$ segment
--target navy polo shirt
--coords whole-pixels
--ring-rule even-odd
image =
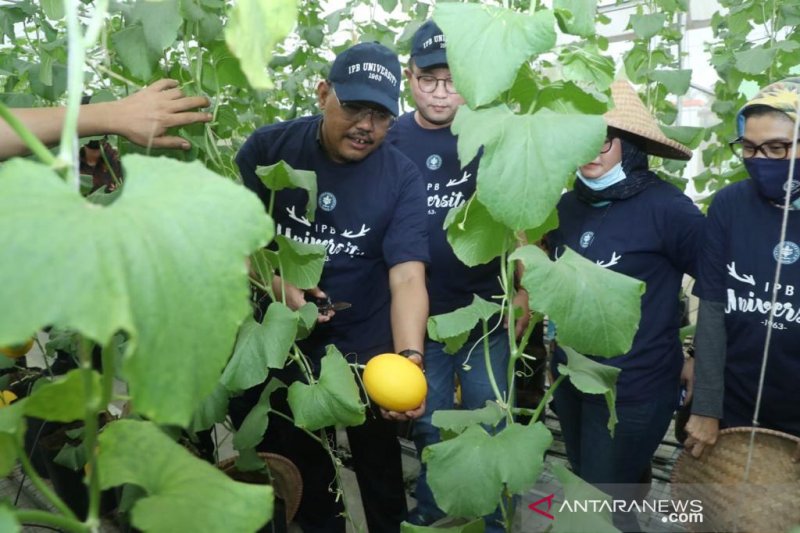
[[[395,265],[409,261],[429,262],[428,241],[423,182],[415,165],[398,151],[384,142],[361,162],[337,163],[326,156],[318,137],[322,116],[311,116],[259,128],[247,139],[236,158],[245,185],[259,196],[265,206],[269,206],[270,192],[255,174],[256,167],[274,164],[282,160],[295,169],[316,171],[318,195],[314,221],[309,221],[306,215],[307,192],[300,189],[285,189],[276,194],[273,213],[277,233],[303,242],[324,244],[328,251],[319,286],[335,302],[349,302],[353,307],[336,313],[330,322],[317,325],[311,336],[299,345],[314,361],[324,355],[325,346],[332,343],[351,360],[364,362],[378,353],[393,351],[390,317],[391,296],[387,271]]]
[[[564,193],[558,205],[560,227],[549,234],[548,239],[552,252],[559,256],[564,245],[602,266],[645,282],[646,290],[641,302],[641,320],[630,351],[613,358],[595,358],[599,362],[622,369],[617,384],[617,402],[644,401],[653,394],[675,394],[677,403],[683,356],[679,338],[680,319],[679,294],[684,273],[694,274],[697,248],[704,218],[696,206],[677,187],[660,180],[628,199],[615,201],[603,207],[595,207],[579,200],[574,192]],[[560,349],[554,358],[557,363],[567,361]],[[599,394],[596,400],[605,401]]]
[[[716,194],[709,209],[694,294],[703,299],[725,304],[725,325],[727,340],[725,374],[724,421],[728,426],[750,425],[754,412],[767,332],[770,327],[772,331],[759,419],[764,426],[800,435],[800,211],[789,211],[786,239],[781,244],[780,235],[783,212],[758,194],[752,180],[745,180],[725,187]],[[773,323],[769,326],[769,318],[774,278],[778,262],[782,263]]]
[[[500,273],[499,258],[484,265],[468,267],[457,258],[447,240],[443,224],[450,209],[462,206],[475,193],[479,158],[477,157],[463,167],[457,153],[457,139],[448,127],[436,129],[427,129],[420,126],[414,118],[414,111],[401,116],[386,139],[412,160],[421,171],[425,181],[431,262],[428,285],[431,316],[447,313],[470,304],[475,293],[487,300],[503,291],[498,280]]]

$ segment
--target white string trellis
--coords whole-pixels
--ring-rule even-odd
[[[767,365],[773,328],[773,324],[782,267],[781,255],[779,252],[772,289],[770,311],[767,323],[767,330],[762,357],[762,362],[759,379],[758,388],[750,433],[747,458],[742,482],[742,490],[747,483],[749,479],[752,463],[755,437],[760,411]],[[786,190],[784,200],[779,245],[782,249],[785,243],[790,209],[793,177],[797,159],[798,127],[800,123],[800,94],[795,103],[795,117],[793,125],[793,136]],[[737,510],[733,525],[733,533],[738,532],[738,524],[742,509],[741,500],[745,495],[745,491],[740,490],[740,504],[736,506]]]

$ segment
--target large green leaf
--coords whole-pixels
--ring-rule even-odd
[[[229,391],[219,382],[213,392],[203,400],[193,416],[190,428],[191,432],[196,432],[208,429],[217,423],[221,423],[226,419],[229,400]]]
[[[453,78],[460,92],[472,109],[493,102],[500,94],[511,87],[521,65],[532,56],[548,51],[555,45],[556,37],[554,28],[555,20],[552,11],[544,9],[538,11],[532,16],[489,5],[454,3],[438,3],[433,18],[446,36],[448,59]]]
[[[603,93],[594,91],[586,92],[589,88],[585,90],[572,82],[557,81],[541,88],[536,100],[536,109],[547,108],[557,113],[570,114],[592,114],[601,115],[608,111],[610,104],[610,98]]]
[[[530,309],[547,314],[557,324],[559,341],[583,353],[608,357],[616,356],[626,353],[630,348],[640,320],[640,301],[646,287],[643,282],[601,267],[567,248],[556,262],[551,261],[542,250],[535,246],[525,246],[515,251],[510,258],[523,262],[525,268],[521,284],[530,292]]]
[[[246,484],[234,481],[213,466],[196,457],[173,441],[151,422],[121,420],[108,425],[99,436],[98,468],[101,486],[105,489],[125,484],[136,484],[148,494],[136,502],[132,511],[132,522],[135,527],[149,532],[201,531],[205,532],[256,531],[272,517],[273,490],[271,486]]]
[[[571,81],[584,83],[594,87],[599,91],[606,91],[614,80],[615,68],[614,62],[611,58],[601,55],[597,47],[585,45],[565,47],[559,56],[559,60],[564,78]]]
[[[743,73],[756,75],[764,73],[770,66],[777,52],[777,48],[768,48],[764,46],[757,46],[747,50],[734,53],[736,68]]]
[[[595,19],[598,0],[555,0],[553,6],[560,28],[566,33],[586,37],[592,37],[595,33]]]
[[[444,228],[447,232],[447,240],[450,244],[456,256],[467,266],[474,266],[487,263],[509,249],[513,244],[512,234],[503,224],[496,222],[488,211],[477,198],[474,194],[467,202],[458,207],[450,209],[444,222]]]
[[[635,14],[630,16],[630,24],[638,38],[646,40],[652,38],[661,31],[667,21],[668,15],[664,13],[656,13],[654,14]]]
[[[267,242],[273,230],[260,201],[251,192],[207,170],[198,162],[188,164],[169,159],[129,155],[122,158],[126,176],[124,191],[114,204],[104,208],[86,202],[50,169],[30,161],[12,160],[0,168],[0,242],[4,243],[0,265],[0,301],[16,301],[0,322],[0,345],[18,342],[48,325],[76,330],[104,346],[116,332],[123,330],[131,337],[126,346],[122,375],[128,383],[135,410],[155,421],[185,426],[200,403],[212,392],[231,351],[239,325],[249,311],[246,260],[247,255]],[[54,275],[54,265],[69,265],[68,273]]]
[[[488,400],[484,408],[469,410],[464,409],[456,410],[437,410],[433,412],[432,419],[432,424],[438,428],[457,433],[461,432],[472,425],[481,424],[488,426],[496,426],[502,420],[505,415],[504,411],[496,401]]]
[[[270,368],[282,368],[288,356],[294,342],[299,315],[280,302],[274,302],[268,307],[262,325],[251,317],[247,319],[240,329],[232,357],[224,371],[220,381],[230,390],[245,390],[264,381]]]
[[[706,132],[705,128],[688,126],[667,126],[661,125],[660,127],[663,133],[668,137],[693,149],[697,148],[704,137]]]
[[[567,357],[567,365],[559,365],[558,369],[560,373],[568,375],[573,385],[579,390],[588,394],[604,394],[610,414],[607,426],[612,436],[617,422],[615,407],[617,378],[620,372],[619,368],[601,364],[590,359],[570,348],[562,345]]]
[[[25,427],[24,408],[27,399],[17,400],[13,405],[0,408],[0,477],[4,477],[10,473],[17,461],[17,448],[22,446],[25,433]]]
[[[64,18],[65,14],[64,8],[64,4],[63,0],[41,0],[41,5],[44,12],[47,17],[52,20],[60,20]]]
[[[155,65],[158,61],[159,55],[141,44],[145,41],[145,31],[142,25],[138,24],[130,25],[111,35],[111,43],[118,56],[120,61],[133,75],[142,80],[149,80],[153,75]]]
[[[663,84],[667,91],[678,96],[685,94],[688,90],[690,85],[692,71],[684,69],[679,70],[675,69],[654,70],[650,75],[651,79]]]
[[[528,243],[533,244],[538,242],[550,231],[556,229],[559,225],[558,210],[553,208],[553,210],[544,223],[537,227],[525,231],[525,236]]]
[[[428,466],[428,480],[437,504],[450,515],[470,517],[490,514],[500,502],[504,484],[512,495],[521,493],[534,485],[542,470],[544,454],[552,442],[552,435],[542,423],[531,425],[511,424],[492,437],[481,426],[473,425],[455,438],[426,447],[423,453],[423,460]],[[520,462],[519,457],[526,457]]]
[[[178,0],[161,0],[157,1],[142,1],[136,2],[130,12],[130,21],[142,23],[144,37],[144,42],[151,51],[160,55],[163,50],[173,44],[178,36],[178,31],[183,23]]]
[[[19,533],[21,530],[21,526],[15,516],[13,508],[5,502],[0,502],[0,531],[7,533]]]
[[[619,533],[617,529],[613,526],[610,508],[612,502],[610,497],[574,474],[562,464],[555,464],[552,469],[553,473],[561,483],[564,493],[564,502],[572,507],[563,507],[560,512],[554,513],[555,519],[552,524],[554,533],[570,533],[581,532],[604,533]],[[588,501],[604,501],[608,503],[606,507],[597,512],[592,509],[588,512],[576,511],[576,504],[583,505]]]
[[[420,526],[411,524],[407,522],[401,523],[400,533],[485,533],[485,522],[482,517],[471,520],[466,523],[462,523],[458,525],[448,526]]]
[[[466,341],[470,333],[481,320],[488,320],[502,310],[499,304],[486,301],[475,294],[472,303],[449,313],[429,317],[427,328],[430,338],[434,340],[445,344],[445,351],[452,354],[457,352]]]
[[[272,191],[279,191],[288,188],[300,188],[308,191],[308,200],[306,206],[306,212],[305,216],[310,222],[314,222],[315,208],[317,201],[317,184],[316,173],[312,171],[294,169],[282,160],[277,163],[269,166],[260,166],[256,168],[256,174],[266,187]]]
[[[287,387],[284,383],[276,379],[272,379],[264,388],[257,403],[252,408],[243,421],[233,438],[233,445],[235,449],[241,452],[248,448],[255,448],[262,440],[268,426],[268,416],[270,409],[270,397],[276,390]]]
[[[280,262],[280,274],[284,281],[302,289],[309,289],[318,286],[324,265],[327,250],[325,245],[305,243],[278,234],[274,239],[278,245],[278,254]],[[272,266],[278,267],[277,263]]]
[[[38,388],[30,396],[25,408],[26,415],[51,421],[64,422],[70,422],[83,419],[86,413],[86,404],[102,405],[100,375],[94,371],[90,371],[92,382],[92,396],[87,398],[82,370],[76,369],[57,379]]]
[[[295,25],[297,18],[297,0],[237,0],[231,12],[225,31],[225,39],[230,49],[241,62],[241,67],[252,87],[258,89],[271,89],[273,84],[267,72],[267,67],[275,46],[285,38]]]
[[[311,385],[297,381],[289,387],[288,399],[296,425],[312,431],[329,426],[354,426],[362,424],[365,419],[365,408],[361,400],[353,372],[344,357],[333,345],[329,345],[326,354],[322,359],[320,377],[317,382]]]
[[[478,175],[478,199],[487,207],[493,218],[515,230],[524,230],[536,227],[544,223],[556,205],[569,179],[579,166],[595,158],[605,139],[607,125],[601,116],[557,114],[545,109],[531,115],[516,115],[503,105],[475,112],[462,105],[457,114],[451,130],[458,135],[458,154],[462,161],[472,160],[482,145],[486,151],[480,161]]]

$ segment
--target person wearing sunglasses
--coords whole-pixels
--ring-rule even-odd
[[[421,366],[428,308],[424,268],[429,259],[424,186],[418,168],[384,140],[397,115],[401,72],[396,54],[378,43],[360,43],[340,53],[331,66],[328,78],[317,85],[317,100],[322,113],[261,127],[247,139],[236,158],[245,185],[258,195],[266,207],[272,205],[277,234],[303,242],[325,245],[327,256],[318,288],[306,292],[286,284],[286,302],[296,310],[308,300],[351,304],[345,308],[332,306],[319,314],[318,323],[311,335],[298,343],[318,373],[327,346],[333,344],[353,363],[363,364],[376,355],[386,352],[402,353]],[[397,532],[407,513],[396,421],[416,418],[424,412],[424,404],[405,413],[379,412],[377,406],[367,410],[367,420],[362,426],[346,428],[369,531]],[[322,446],[281,417],[271,415],[263,449],[285,455],[298,465],[305,483],[297,521],[305,531],[345,531],[342,503],[330,488],[334,480],[334,467]],[[284,161],[294,169],[315,171],[318,192],[311,212],[307,212],[308,193],[303,189],[283,189],[273,196],[256,174],[256,168]],[[270,405],[287,414],[286,389],[273,393]],[[278,375],[285,382],[303,379],[293,364]],[[245,402],[254,405],[264,385],[245,393]],[[272,284],[280,298],[281,280],[277,275]]]
[[[629,82],[620,79],[610,86],[614,107],[604,115],[608,128],[607,138],[596,157],[579,168],[573,190],[563,195],[557,207],[560,226],[548,235],[547,240],[552,255],[557,259],[566,246],[601,267],[644,281],[647,287],[642,297],[639,327],[629,351],[610,358],[592,358],[598,362],[619,369],[616,385],[616,425],[611,435],[607,426],[611,414],[602,395],[583,393],[566,380],[554,391],[554,407],[560,421],[569,461],[575,473],[618,499],[631,500],[641,497],[648,489],[651,460],[669,425],[680,398],[681,380],[689,380],[691,361],[685,362],[679,335],[681,317],[679,296],[684,273],[694,275],[697,249],[704,217],[694,203],[676,187],[660,179],[648,166],[648,155],[669,159],[688,160],[692,154],[688,148],[666,137]],[[641,531],[635,512],[620,512],[613,515],[615,527],[623,531]],[[564,351],[556,349],[551,366],[556,375],[559,363],[567,363]]]
[[[452,312],[471,303],[475,294],[489,301],[502,291],[498,281],[500,274],[499,259],[469,268],[455,256],[442,225],[451,209],[462,207],[475,193],[479,158],[464,163],[458,157],[456,137],[450,128],[459,106],[466,103],[453,82],[447,60],[445,35],[433,21],[429,20],[420,26],[413,36],[409,63],[405,74],[416,108],[401,116],[389,134],[388,141],[396,146],[416,164],[424,176],[427,196],[431,260],[428,285],[431,316]],[[483,356],[483,344],[477,344],[483,336],[479,326],[456,354],[446,353],[444,344],[428,339],[425,344],[425,365],[428,388],[425,414],[414,422],[413,437],[420,457],[425,447],[440,441],[440,430],[432,424],[433,411],[454,409],[455,376],[461,385],[461,408],[476,410],[495,398]],[[427,466],[422,462],[415,489],[417,507],[410,512],[409,522],[416,525],[429,525],[446,515],[437,505],[427,481]],[[508,332],[501,327],[494,330],[488,338],[492,370],[500,393],[506,393],[509,358]],[[523,331],[528,321],[528,294],[521,290],[514,303],[525,311],[516,323],[517,333]],[[502,514],[499,510],[485,519],[487,532],[502,531]]]
[[[686,428],[689,435],[685,444],[695,457],[700,457],[705,449],[715,444],[721,427],[748,426],[756,425],[800,436],[800,306],[800,154],[797,149],[800,78],[790,78],[765,87],[741,109],[737,117],[738,138],[729,144],[743,163],[750,178],[727,186],[716,193],[709,208],[694,294],[700,298],[695,346],[696,368],[695,398]],[[759,384],[766,348],[768,352],[762,388]],[[780,235],[785,216],[787,224],[785,236]],[[776,269],[780,269],[780,280],[775,284]]]

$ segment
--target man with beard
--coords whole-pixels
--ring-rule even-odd
[[[304,242],[324,244],[328,252],[319,287],[304,292],[285,283],[286,303],[294,309],[319,297],[352,304],[348,310],[321,313],[312,336],[298,343],[317,373],[326,345],[333,344],[354,363],[365,364],[373,355],[395,351],[421,365],[428,306],[424,267],[428,260],[427,229],[423,183],[415,165],[393,147],[382,143],[398,112],[400,65],[395,54],[378,43],[361,43],[342,52],[334,61],[328,78],[317,85],[317,96],[322,115],[300,118],[260,128],[248,139],[236,157],[245,185],[256,193],[272,211],[278,234]],[[419,408],[403,413],[368,411],[364,425],[346,428],[369,531],[396,532],[407,513],[395,421],[417,418],[424,410],[424,402]],[[303,497],[296,520],[305,531],[345,531],[341,502],[331,490],[335,470],[322,446],[281,417],[270,415],[268,431],[261,449],[283,454],[296,463],[304,479]],[[274,164],[282,160],[295,169],[316,171],[318,192],[315,217],[306,216],[307,191],[287,188],[272,195],[256,175],[256,167]],[[271,408],[288,413],[285,389],[271,395]],[[275,375],[286,382],[302,379],[294,364]],[[243,399],[251,405],[258,399],[259,390],[248,390]],[[277,276],[272,280],[276,295],[281,298],[281,279]]]

